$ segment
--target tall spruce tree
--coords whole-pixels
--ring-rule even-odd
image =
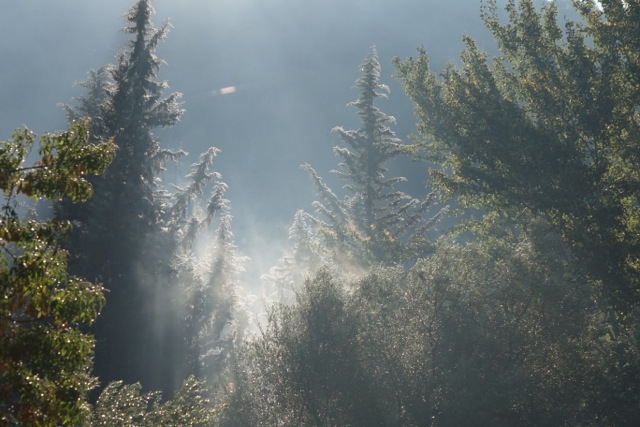
[[[158,44],[166,35],[169,27],[168,23],[156,29],[151,22],[152,6],[149,0],[139,0],[125,16],[127,24],[124,31],[133,37],[116,58],[116,64],[92,73],[86,86],[88,93],[79,99],[79,106],[66,108],[70,117],[90,116],[93,122],[92,129],[95,137],[111,137],[119,149],[117,157],[105,174],[93,181],[96,197],[85,207],[66,202],[60,206],[61,215],[77,223],[67,245],[76,253],[83,254],[71,262],[72,272],[91,278],[100,278],[109,290],[104,314],[96,324],[95,331],[97,340],[96,373],[105,381],[122,379],[128,382],[142,381],[153,388],[172,388],[169,369],[172,359],[167,360],[162,334],[155,326],[154,316],[156,291],[168,276],[169,266],[158,259],[158,253],[149,250],[149,241],[159,229],[158,219],[162,213],[154,193],[157,177],[167,161],[183,154],[161,148],[153,133],[154,129],[175,125],[182,115],[177,92],[164,97],[167,84],[156,79],[162,61],[154,54]],[[158,265],[164,265],[164,270],[158,272]]]
[[[335,153],[341,160],[338,170],[334,171],[335,175],[346,183],[344,187],[348,194],[342,200],[334,194],[310,165],[305,164],[301,167],[308,172],[315,183],[322,200],[314,202],[319,226],[318,230],[331,249],[336,259],[348,259],[356,264],[395,263],[417,258],[426,253],[427,244],[426,233],[440,213],[431,221],[425,220],[425,214],[435,201],[430,196],[423,199],[414,198],[394,188],[398,184],[407,180],[403,177],[388,177],[388,162],[397,157],[409,154],[409,146],[402,143],[389,126],[395,123],[394,117],[385,114],[375,105],[376,101],[387,96],[390,89],[379,81],[381,69],[374,46],[359,67],[362,73],[355,86],[360,92],[359,98],[347,105],[357,108],[363,126],[356,130],[347,130],[338,126],[332,130],[339,134],[343,144],[334,148]]]

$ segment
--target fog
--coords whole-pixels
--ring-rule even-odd
[[[159,46],[158,55],[167,62],[160,70],[160,78],[168,81],[171,90],[183,93],[185,116],[179,125],[158,135],[164,146],[187,149],[193,160],[211,144],[222,150],[215,164],[229,186],[236,238],[241,252],[257,261],[285,237],[296,209],[308,209],[315,196],[313,186],[298,165],[309,161],[327,180],[337,161],[331,149],[339,140],[329,132],[334,126],[358,127],[357,113],[345,105],[358,96],[352,88],[361,61],[372,45],[377,45],[384,82],[392,88],[389,99],[381,103],[381,109],[397,118],[396,134],[404,140],[414,131],[412,107],[393,75],[392,58],[414,55],[417,46],[424,46],[437,66],[454,61],[462,47],[461,34],[487,37],[479,18],[480,2],[467,1],[378,0],[326,1],[261,0],[183,1],[156,0],[154,21],[158,26],[167,18],[174,27],[165,42]],[[64,114],[56,105],[82,93],[73,83],[85,80],[87,71],[112,62],[127,38],[121,31],[123,14],[131,5],[131,0],[98,1],[62,0],[54,2],[30,0],[18,2],[2,1],[0,53],[0,95],[3,100],[0,117],[0,138],[6,139],[15,128],[25,125],[38,133],[62,129],[66,126]],[[425,168],[405,164],[402,173],[409,176],[419,192],[424,192]],[[188,171],[189,160],[164,179],[173,183]],[[235,85],[237,92],[224,95],[216,90]]]
[[[112,139],[119,150],[109,143],[95,144],[105,162],[95,169],[80,162],[97,163],[76,125],[51,152],[21,168],[5,160],[22,154],[2,151],[4,204],[0,221],[0,273],[4,304],[0,313],[0,366],[9,367],[0,374],[0,424],[25,416],[23,425],[65,424],[34,421],[40,415],[64,417],[65,397],[78,417],[98,423],[127,417],[133,423],[200,425],[629,425],[640,415],[640,280],[639,149],[637,21],[639,1],[592,3],[563,0],[56,0],[0,1],[0,142],[24,125],[39,135],[69,128],[68,117],[93,116],[89,126],[96,139]],[[74,181],[105,166],[102,176],[88,176],[95,189],[94,199],[75,204]],[[97,76],[91,95],[80,85],[93,69],[118,64]],[[170,31],[156,47],[154,35],[167,21]],[[181,156],[174,149],[189,153],[161,172],[164,159]],[[73,225],[59,240],[59,219]],[[462,42],[466,33],[487,57]],[[60,403],[33,387],[62,396]],[[32,211],[28,197],[43,197]],[[432,143],[406,148],[399,143]],[[40,219],[37,226],[20,217]]]

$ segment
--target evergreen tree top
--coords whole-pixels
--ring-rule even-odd
[[[380,82],[381,68],[374,45],[360,66],[361,75],[356,79],[355,88],[359,90],[359,97],[348,105],[356,108],[361,119],[361,127],[351,131],[338,126],[332,130],[341,137],[342,144],[333,148],[340,160],[339,167],[332,172],[345,182],[346,197],[340,198],[329,188],[309,164],[303,164],[301,168],[308,172],[316,187],[321,200],[313,203],[318,218],[313,219],[337,258],[352,258],[366,262],[398,262],[400,258],[413,255],[405,254],[403,241],[423,240],[426,231],[434,222],[425,222],[424,214],[434,201],[430,198],[423,200],[415,199],[395,188],[397,184],[407,180],[403,177],[389,177],[387,166],[389,160],[408,153],[410,146],[403,144],[388,125],[395,123],[395,119],[375,106],[377,98],[386,98],[390,88]]]
[[[155,11],[152,6],[150,1],[146,0],[141,0],[134,4],[125,16],[125,20],[131,23],[131,26],[125,27],[124,31],[133,34],[139,33],[141,29],[145,28],[150,21],[151,16]]]
[[[360,96],[358,100],[350,103],[347,105],[358,107],[370,104],[375,98],[387,98],[390,90],[388,86],[379,82],[381,75],[381,68],[375,45],[371,47],[370,51],[363,61],[360,66],[361,76],[356,80],[355,87],[361,91]]]

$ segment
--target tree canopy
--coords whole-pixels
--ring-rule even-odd
[[[459,64],[435,72],[424,49],[414,58],[395,60],[397,75],[416,107],[419,131],[412,144],[403,144],[391,128],[396,120],[380,110],[377,103],[388,94],[375,48],[364,58],[355,86],[360,95],[351,103],[361,120],[359,129],[334,128],[341,144],[333,149],[340,162],[333,173],[346,185],[335,193],[310,164],[303,165],[318,190],[314,214],[299,210],[289,231],[292,251],[269,273],[281,299],[266,309],[266,319],[250,334],[238,290],[243,260],[234,242],[226,184],[212,166],[220,151],[211,146],[192,165],[183,183],[166,187],[160,176],[166,162],[186,154],[160,147],[153,130],[175,124],[182,114],[177,93],[165,97],[155,50],[169,26],[153,27],[150,0],[138,0],[125,17],[131,39],[113,64],[91,72],[76,105],[65,107],[72,122],[68,131],[43,136],[33,165],[35,137],[25,129],[0,146],[0,425],[208,425],[295,426],[634,425],[640,417],[640,183],[639,162],[640,1],[634,0],[573,1],[579,18],[562,21],[555,1],[507,0],[505,15],[494,0],[485,2],[481,16],[497,43],[498,55],[491,59],[469,36]],[[393,158],[411,155],[429,169],[435,193],[415,198],[400,191],[404,178],[390,173]],[[462,218],[435,239],[426,233],[447,210],[425,217],[435,200],[455,205]],[[98,383],[91,370],[94,342],[89,332],[96,331],[96,373],[107,385],[90,407],[86,395]],[[38,199],[54,203],[52,219],[38,219]]]
[[[42,220],[33,218],[24,199],[56,201],[66,197],[76,202],[84,202],[92,196],[92,187],[88,179],[89,175],[101,174],[114,157],[116,146],[109,141],[88,145],[89,135],[84,124],[75,123],[65,132],[42,136],[38,149],[38,160],[29,166],[26,161],[35,145],[35,136],[26,129],[15,132],[12,139],[0,144],[0,188],[2,192],[2,206],[0,216],[0,425],[78,425],[86,423],[89,411],[86,395],[96,384],[91,372],[94,341],[82,328],[94,322],[105,303],[102,285],[69,274],[67,270],[68,253],[61,247],[61,239],[70,227],[69,223],[58,219]]]
[[[639,106],[636,22],[633,18],[640,8],[637,1],[605,1],[601,11],[594,2],[576,2],[583,21],[560,24],[555,2],[537,10],[532,0],[511,1],[507,5],[508,23],[501,23],[495,1],[489,2],[482,14],[501,52],[492,62],[468,36],[460,67],[450,66],[440,75],[430,69],[428,55],[422,50],[417,57],[396,62],[399,77],[416,105],[420,131],[430,160],[442,167],[432,169],[432,175],[441,192],[470,206],[501,211],[525,228],[530,215],[543,217],[568,240],[590,276],[601,281],[611,303],[623,310],[639,303],[638,261],[640,255],[638,219],[639,178],[638,169]]]

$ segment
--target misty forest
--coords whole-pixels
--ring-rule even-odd
[[[2,2],[0,157],[0,426],[627,426],[640,421],[640,0],[324,1],[262,0],[84,2]]]

